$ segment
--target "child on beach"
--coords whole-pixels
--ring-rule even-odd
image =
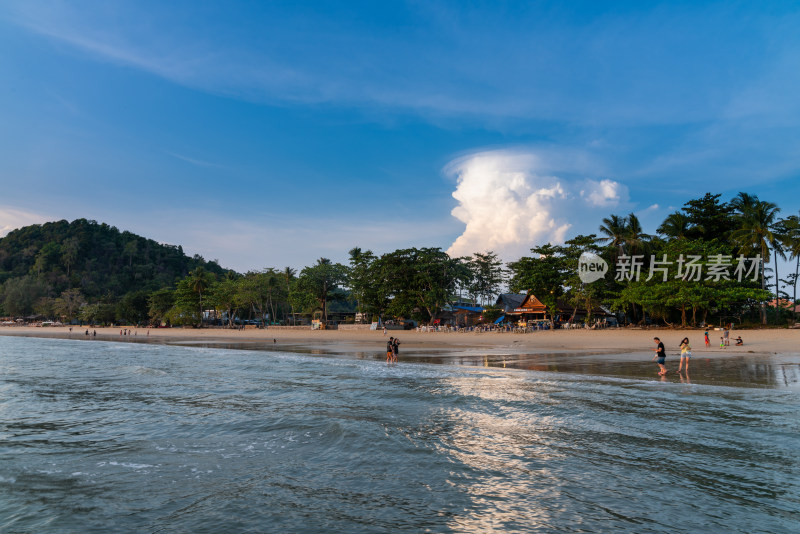
[[[708,347],[710,346],[710,341],[708,331],[706,330],[704,334],[705,342],[705,346]]]
[[[681,354],[680,355],[679,369],[677,371],[679,374],[683,368],[686,372],[688,374],[689,361],[692,355],[689,340],[686,336],[682,341],[680,345]]]
[[[665,349],[664,345],[658,337],[654,337],[654,341],[656,342],[655,354],[653,360],[657,359],[657,363],[660,368],[659,375],[665,375],[667,372],[665,365]]]
[[[720,348],[725,348],[724,338],[722,337],[720,337]]]

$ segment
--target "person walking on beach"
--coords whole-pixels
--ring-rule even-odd
[[[400,343],[398,338],[395,338],[393,344],[393,352],[392,350],[393,356],[393,361],[395,364],[398,360],[399,345]]]
[[[680,355],[679,368],[677,372],[680,373],[683,368],[688,374],[689,361],[692,355],[691,348],[688,337],[685,337],[682,341],[680,345],[681,354]]]
[[[723,332],[724,344],[726,347],[730,345],[729,337],[730,333],[730,325],[727,326],[727,327],[723,329]]]
[[[708,330],[706,330],[704,334],[704,336],[705,346],[708,347],[710,346],[710,340],[708,332]]]
[[[390,337],[387,343],[387,363],[391,363],[393,359],[394,349],[394,336]]]
[[[658,337],[654,337],[654,341],[656,342],[655,354],[653,360],[657,359],[657,363],[660,368],[659,375],[664,375],[668,372],[665,366],[665,346]]]

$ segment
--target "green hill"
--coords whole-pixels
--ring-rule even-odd
[[[119,301],[128,295],[149,293],[162,288],[171,287],[198,266],[218,276],[228,272],[215,262],[207,262],[200,256],[188,257],[180,246],[165,245],[106,224],[80,218],[70,223],[65,220],[20,228],[0,239],[0,312],[17,315],[32,312],[37,299],[56,297],[68,289],[78,289],[87,300]]]

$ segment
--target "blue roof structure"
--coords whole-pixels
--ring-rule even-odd
[[[453,306],[454,311],[455,310],[464,310],[473,312],[478,313],[483,313],[484,309],[481,307],[456,306]]]

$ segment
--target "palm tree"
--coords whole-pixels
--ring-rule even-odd
[[[203,294],[210,285],[213,274],[205,271],[204,267],[200,266],[190,273],[190,288],[199,295],[199,313],[200,325],[202,328],[203,312],[203,305],[202,298]]]
[[[774,269],[775,273],[775,286],[776,304],[775,309],[776,323],[780,316],[780,298],[779,287],[778,258],[779,257],[785,261],[787,258],[783,247],[785,240],[785,236],[779,223],[773,227],[773,237],[769,239],[769,243],[773,251],[773,257],[775,265]]]
[[[730,207],[739,214],[741,214],[753,209],[760,201],[756,195],[751,195],[744,192],[740,192],[729,203]]]
[[[268,303],[271,315],[271,320],[275,321],[277,316],[276,311],[276,301],[280,296],[280,290],[278,286],[282,273],[280,273],[274,268],[266,268],[264,271],[264,281],[265,285],[264,289],[268,298]],[[264,318],[262,312],[262,320]]]
[[[290,292],[291,281],[295,278],[296,270],[288,266],[282,271],[282,275],[286,283],[287,299],[291,307],[292,322],[294,326],[295,314],[293,304],[289,296]]]
[[[624,240],[629,249],[632,254],[638,251],[644,251],[651,238],[649,234],[644,233],[638,218],[634,213],[630,213],[625,220],[626,222],[626,228],[624,234]]]
[[[682,239],[686,237],[686,233],[690,228],[689,218],[683,213],[677,211],[667,216],[657,230],[657,233],[673,239]]]
[[[800,217],[797,215],[791,215],[780,222],[782,230],[784,250],[796,261],[796,268],[793,281],[793,291],[792,302],[793,318],[796,323],[797,319],[797,285],[800,274]]]
[[[764,266],[770,257],[770,244],[778,241],[775,231],[776,218],[780,209],[773,203],[759,200],[757,196],[744,193],[740,194],[730,202],[737,210],[735,220],[738,226],[732,233],[730,237],[733,243],[739,246],[741,251],[761,254],[761,277],[762,289],[765,289]],[[762,324],[766,324],[766,311],[764,302],[761,302],[761,316]]]
[[[627,218],[613,214],[602,220],[602,224],[599,228],[600,233],[607,237],[599,237],[597,241],[606,243],[612,247],[617,247],[620,255],[625,254],[625,239],[627,231]]]

